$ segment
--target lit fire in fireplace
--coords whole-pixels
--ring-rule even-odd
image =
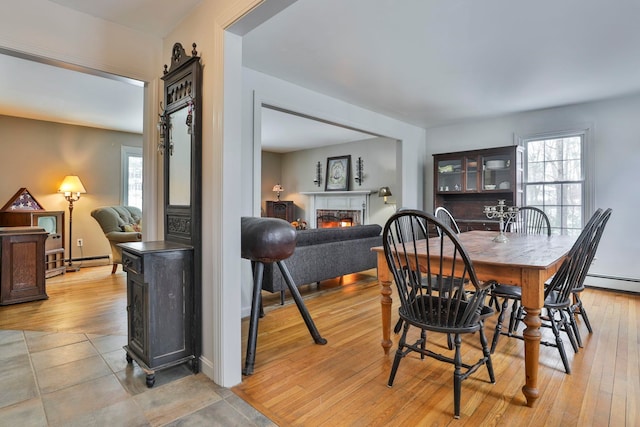
[[[352,210],[317,210],[317,228],[351,227],[351,226],[359,224],[359,220],[360,212]]]

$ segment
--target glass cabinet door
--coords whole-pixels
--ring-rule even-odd
[[[466,157],[465,162],[466,168],[466,172],[465,191],[478,191],[478,159],[475,155],[471,157]]]
[[[457,159],[443,160],[438,161],[436,166],[438,171],[437,178],[437,192],[458,192],[462,190],[463,181],[462,158]]]
[[[495,190],[510,191],[514,184],[512,181],[512,172],[511,157],[508,155],[495,155],[491,156],[486,156],[482,157],[482,165],[483,169],[482,182],[482,191],[491,191]]]

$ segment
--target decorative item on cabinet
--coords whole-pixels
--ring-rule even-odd
[[[280,195],[283,190],[284,192],[284,190],[281,184],[277,183],[279,184],[274,185],[272,191],[275,192],[276,192],[277,200],[278,201],[280,201]]]
[[[313,181],[316,186],[319,187],[321,186],[322,178],[321,163],[319,160],[316,165],[316,172],[315,176],[314,181]]]
[[[65,273],[66,269],[64,257],[64,211],[48,211],[44,209],[30,193],[26,188],[20,188],[9,200],[0,211],[0,227],[8,227],[27,226],[44,228],[48,235],[45,242],[45,278],[51,277]]]
[[[362,182],[364,178],[364,162],[361,157],[358,157],[356,164],[355,178],[354,179],[356,183],[360,186],[362,185]]]

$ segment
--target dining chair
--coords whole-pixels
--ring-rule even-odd
[[[550,222],[545,212],[538,208],[531,206],[524,206],[519,208],[517,214],[509,219],[505,225],[504,232],[515,232],[523,234],[544,234],[551,235],[551,227]]]
[[[482,365],[486,365],[491,383],[496,383],[488,344],[483,325],[484,319],[493,314],[493,310],[483,304],[486,294],[495,281],[480,282],[476,275],[471,259],[453,230],[430,213],[414,210],[404,210],[394,214],[386,223],[383,232],[383,245],[385,257],[396,286],[400,303],[398,312],[403,324],[402,331],[388,381],[389,388],[393,385],[401,359],[412,352],[420,353],[420,358],[430,357],[454,365],[453,381],[454,397],[454,418],[460,418],[461,383]],[[478,333],[482,350],[482,357],[473,364],[462,363],[461,335]],[[427,331],[453,336],[454,356],[439,354],[427,347]],[[467,282],[476,291],[467,297],[460,291],[457,279]],[[407,342],[407,335],[411,327],[420,329],[420,335],[414,343]],[[431,259],[422,272],[419,260],[424,257]]]
[[[550,222],[545,212],[538,208],[530,206],[524,206],[519,208],[517,214],[509,219],[504,227],[504,231],[525,234],[542,234],[551,235],[551,227]],[[503,334],[510,336],[517,328],[522,308],[519,300],[517,286],[509,285],[502,285],[498,288],[490,291],[490,301],[489,305],[494,305],[500,313],[497,323],[496,330],[502,333],[501,329],[508,304],[511,300],[512,304],[508,332]],[[495,350],[499,334],[494,334],[492,342],[492,354]],[[498,297],[503,299],[502,305],[499,304]]]
[[[444,207],[440,206],[435,209],[434,213],[435,217],[439,219],[442,223],[450,227],[456,234],[460,234],[460,230],[458,225],[452,214]]]
[[[460,231],[455,220],[449,211],[443,207],[438,207],[434,212],[434,216],[441,220],[441,222],[451,228],[457,235]],[[411,235],[411,222],[419,221],[416,218],[404,217],[398,219],[400,230],[405,236]],[[403,322],[400,318],[394,327],[394,333],[398,334],[401,331]],[[458,279],[455,282],[457,290],[461,290],[464,282]],[[448,341],[449,345],[449,349],[453,349],[453,342],[451,336]],[[397,212],[405,211],[410,209],[404,207],[397,209]],[[441,290],[436,286],[433,291],[439,292]],[[425,234],[418,237],[426,238]]]
[[[566,374],[570,374],[571,370],[560,333],[565,332],[569,339],[574,351],[578,352],[578,345],[575,333],[576,328],[574,319],[569,310],[571,303],[571,297],[573,289],[584,280],[588,269],[587,265],[602,231],[606,222],[601,210],[598,210],[591,218],[574,243],[560,267],[546,287],[544,293],[544,305],[547,315],[541,316],[542,326],[551,328],[556,342],[546,341],[539,342],[544,345],[556,347],[560,354]],[[493,290],[498,296],[505,296],[511,299],[521,300],[521,287],[506,285],[497,285]],[[496,325],[490,352],[494,353],[500,333],[500,325]],[[520,339],[524,339],[522,335],[513,332],[504,335]],[[523,320],[521,308],[517,315],[517,320]]]
[[[593,330],[583,303],[580,297],[585,288],[584,282],[589,269],[592,263],[605,227],[612,213],[612,209],[608,208],[602,215],[600,226],[594,239],[595,239],[591,246],[590,251],[584,265],[585,271],[581,281],[576,285],[572,291],[572,296],[573,302],[569,309],[570,313],[573,318],[574,333],[579,347],[582,347],[583,345],[577,322],[578,315],[581,316],[590,334],[593,333]]]

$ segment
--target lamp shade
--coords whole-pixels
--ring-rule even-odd
[[[392,194],[390,190],[390,188],[385,186],[380,188],[378,194],[379,197],[384,197],[391,196]]]
[[[86,193],[86,190],[81,181],[79,177],[74,175],[65,176],[63,181],[58,190],[58,192],[63,193],[77,193],[79,194]]]
[[[277,192],[282,192],[283,190],[283,189],[282,185],[278,184],[277,184],[273,187],[272,191]]]

